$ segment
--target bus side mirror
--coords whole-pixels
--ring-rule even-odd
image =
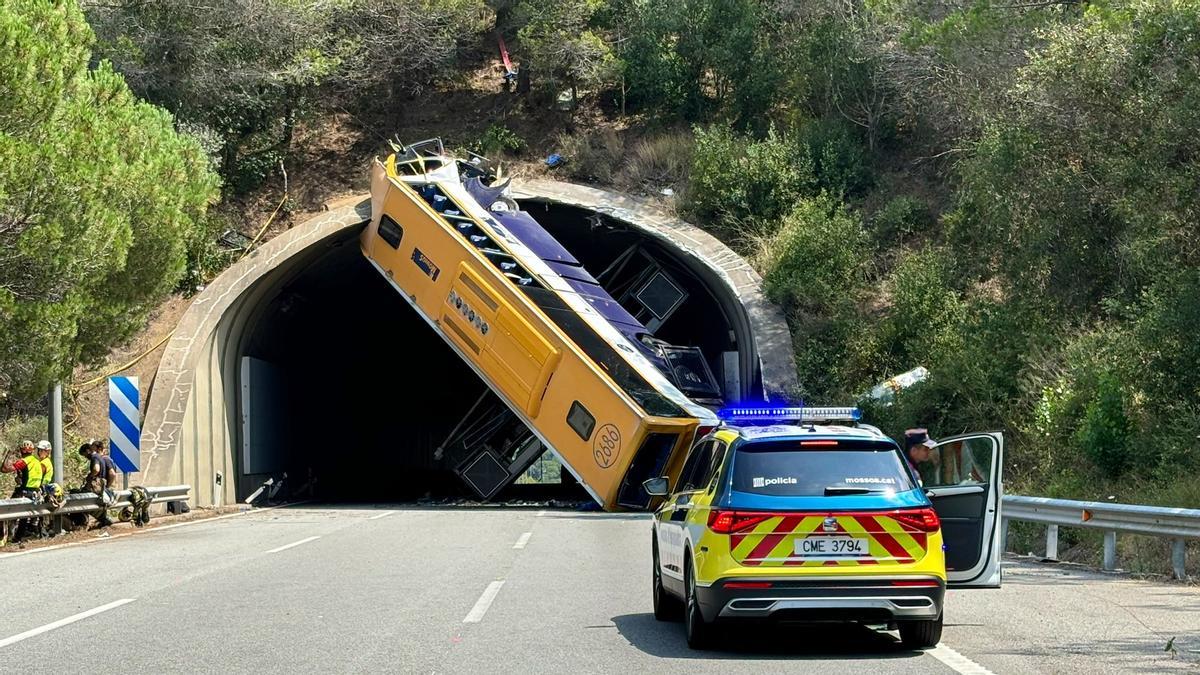
[[[669,494],[669,486],[667,477],[654,477],[644,481],[643,486],[646,492],[651,496],[664,497]]]

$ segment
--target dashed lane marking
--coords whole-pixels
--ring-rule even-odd
[[[503,580],[497,580],[490,583],[463,621],[463,623],[476,623],[480,622],[494,601],[505,581]]]
[[[963,675],[994,675],[991,671],[975,663],[951,648],[943,644],[939,644],[938,646],[925,652],[937,659],[950,668]]]
[[[121,606],[134,601],[131,597],[115,601],[71,616],[13,636],[0,640],[0,649],[31,637],[36,636]]]
[[[515,549],[524,549],[526,546],[533,532],[524,532],[518,539],[514,544],[512,548]]]
[[[280,552],[315,540],[320,538],[320,535],[310,537],[285,545],[266,551],[267,554],[271,554]]]
[[[375,520],[383,518],[391,515],[395,513],[395,511],[388,511],[369,517],[368,520]]]

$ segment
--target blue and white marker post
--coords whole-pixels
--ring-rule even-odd
[[[128,489],[128,474],[140,471],[140,419],[138,377],[109,377],[109,406],[110,430],[109,447],[114,464],[124,473],[124,487]]]

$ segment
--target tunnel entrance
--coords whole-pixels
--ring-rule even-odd
[[[289,490],[311,483],[316,498],[339,501],[406,501],[424,498],[476,497],[455,471],[471,453],[471,447],[445,449],[489,407],[499,403],[482,382],[368,262],[357,245],[358,227],[340,233],[317,257],[260,303],[241,340],[237,358],[239,437],[237,497],[242,500],[268,478],[287,474]],[[588,210],[537,205],[531,208],[547,229],[615,291],[613,295],[632,312],[639,312],[663,339],[675,345],[697,348],[719,382],[738,382],[738,375],[730,375],[728,353],[736,357],[737,339],[714,295],[661,244],[615,222],[593,218]],[[493,497],[497,499],[552,497],[587,499],[586,493],[565,474],[539,462],[540,485],[512,484]],[[661,271],[685,297],[662,321],[633,296],[651,268]]]

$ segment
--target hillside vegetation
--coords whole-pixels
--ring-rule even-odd
[[[1187,477],[1200,468],[1200,257],[1197,220],[1200,197],[1200,3],[1181,0],[1115,2],[947,0],[342,0],[83,1],[90,32],[73,1],[19,0],[0,9],[0,80],[20,96],[0,103],[0,170],[0,257],[0,281],[0,381],[13,411],[33,405],[47,382],[120,342],[172,285],[187,289],[216,272],[225,259],[214,243],[226,208],[277,184],[318,130],[335,121],[358,134],[331,161],[360,169],[389,136],[442,135],[453,145],[502,155],[522,171],[547,171],[535,162],[552,151],[568,158],[559,175],[650,195],[672,188],[667,205],[724,239],[752,260],[792,326],[803,400],[814,403],[855,402],[876,383],[919,365],[930,377],[867,414],[893,435],[917,424],[940,436],[971,430],[1004,428],[1010,441],[1007,471],[1012,487],[1054,496],[1123,498],[1200,507],[1200,489]],[[510,93],[502,88],[496,38],[500,34],[523,72]],[[28,331],[56,346],[51,359],[30,358]],[[39,220],[20,217],[29,203],[46,204]],[[224,202],[207,212],[216,174]],[[147,140],[121,145],[104,134]],[[10,274],[44,269],[28,282]]]

